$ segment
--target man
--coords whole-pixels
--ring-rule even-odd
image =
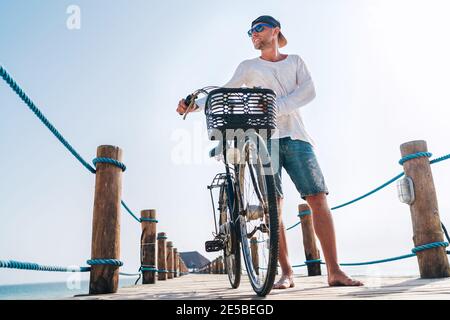
[[[285,230],[281,217],[281,212],[283,197],[281,186],[281,169],[284,167],[301,195],[311,208],[315,232],[319,238],[326,263],[328,274],[328,282],[330,286],[357,286],[364,285],[359,281],[349,278],[340,268],[338,262],[334,226],[326,196],[328,192],[322,173],[314,153],[314,142],[305,129],[300,113],[298,109],[313,100],[315,96],[314,85],[308,70],[303,60],[297,55],[280,54],[279,49],[287,44],[287,40],[281,32],[281,24],[271,16],[261,16],[252,22],[251,28],[248,33],[252,40],[254,48],[261,51],[261,57],[243,61],[238,67],[232,78],[224,87],[240,87],[244,84],[248,87],[260,87],[272,89],[277,95],[278,116],[277,120],[278,136],[273,136],[272,139],[279,139],[279,168],[275,175],[277,194],[277,199],[280,215],[279,261],[282,271],[281,278],[274,285],[273,289],[283,289],[294,287],[292,266],[289,261]],[[183,98],[178,104],[177,113],[184,114],[187,108]],[[197,110],[204,108],[205,98],[197,100]]]

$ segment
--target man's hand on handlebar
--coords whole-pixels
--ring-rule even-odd
[[[197,98],[200,93],[207,95],[212,89],[219,88],[214,86],[213,86],[209,86],[197,90],[190,94],[184,99],[181,99],[178,104],[176,111],[178,114],[183,115],[183,120],[184,120],[189,112],[199,109],[198,104],[197,106],[195,102]]]
[[[188,107],[188,105],[186,105],[185,100],[186,99],[181,99],[178,104],[178,106],[176,110],[177,113],[181,115],[185,115],[184,114],[186,111]]]

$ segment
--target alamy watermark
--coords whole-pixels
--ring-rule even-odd
[[[171,153],[171,162],[175,165],[211,165],[210,157],[212,156],[219,161],[225,161],[230,164],[235,165],[256,165],[261,168],[263,174],[271,174],[277,171],[279,167],[279,146],[278,139],[270,139],[276,132],[276,130],[262,129],[257,130],[253,129],[228,129],[224,130],[208,129],[200,122],[196,121],[192,130],[182,129],[175,129],[171,135],[171,141],[176,143],[172,144]],[[216,146],[211,149],[211,140],[216,142]],[[208,135],[209,140],[205,139]]]
[[[67,7],[66,12],[69,16],[68,16],[66,21],[66,25],[69,30],[77,30],[81,29],[81,10],[79,6],[77,5],[71,5]]]

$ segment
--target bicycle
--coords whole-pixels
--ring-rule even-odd
[[[276,126],[276,113],[275,94],[272,90],[257,88],[230,88],[206,87],[195,91],[185,99],[188,106],[183,118],[191,111],[199,94],[207,94],[205,113],[210,140],[219,140],[219,145],[210,151],[210,156],[223,161],[225,165],[225,172],[217,174],[207,187],[210,192],[215,226],[214,240],[205,242],[205,248],[207,252],[223,251],[226,272],[232,288],[238,288],[241,280],[241,247],[247,274],[253,289],[258,296],[265,296],[271,291],[277,270],[279,230],[278,211],[271,160],[263,135],[268,139]],[[217,220],[213,194],[215,188],[219,188],[218,216]]]

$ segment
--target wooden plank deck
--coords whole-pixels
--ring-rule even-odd
[[[227,275],[190,274],[172,280],[160,281],[153,285],[141,285],[122,288],[115,294],[88,296],[77,296],[70,299],[87,300],[175,300],[181,299],[202,300],[221,300],[225,299],[252,300],[337,300],[344,299],[349,300],[362,299],[403,300],[418,299],[422,300],[435,299],[450,299],[450,278],[438,279],[423,279],[412,277],[370,277],[364,276],[354,277],[366,284],[362,287],[328,287],[325,276],[308,277],[304,276],[295,276],[296,287],[284,290],[272,290],[270,294],[264,298],[258,297],[253,291],[247,277],[243,275],[240,287],[232,290],[229,285]]]

